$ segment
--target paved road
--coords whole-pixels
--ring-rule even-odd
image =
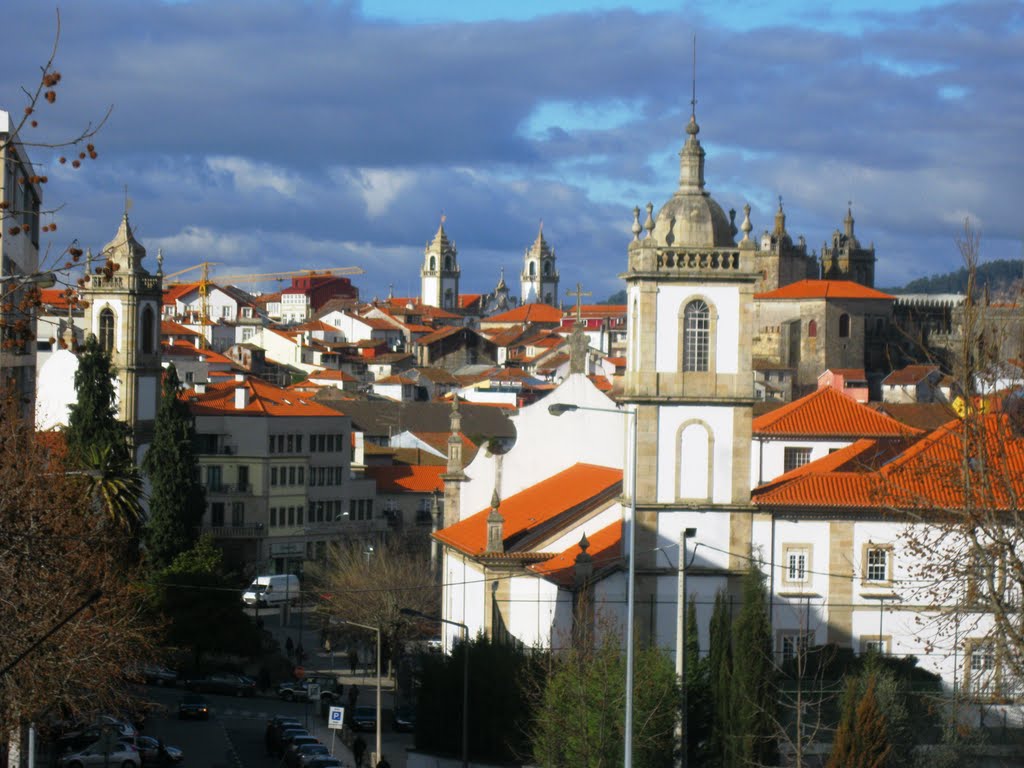
[[[281,762],[265,753],[264,737],[267,720],[275,714],[288,715],[303,720],[308,718],[309,728],[347,766],[355,764],[339,733],[326,728],[326,719],[320,716],[316,705],[299,702],[287,702],[271,697],[237,698],[214,695],[206,696],[211,708],[211,718],[207,721],[182,721],[177,719],[177,704],[182,694],[180,690],[151,687],[146,690],[147,696],[166,706],[166,714],[152,717],[146,724],[145,732],[185,751],[185,768],[281,768]],[[413,735],[391,732],[389,713],[390,695],[382,701],[382,750],[393,768],[402,768],[406,765],[405,750],[413,745]],[[360,705],[371,705],[375,702],[372,688],[361,684]],[[369,752],[374,749],[375,733],[363,733]]]

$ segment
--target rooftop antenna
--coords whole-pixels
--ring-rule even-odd
[[[695,107],[697,102],[696,97],[696,33],[693,33],[692,40],[692,83],[691,106],[691,118],[695,118]]]

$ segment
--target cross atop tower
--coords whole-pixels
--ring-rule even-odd
[[[567,290],[566,295],[569,296],[574,296],[576,299],[576,322],[580,323],[582,319],[581,306],[582,308],[582,297],[586,296],[587,297],[592,296],[592,293],[583,291],[580,283],[576,283],[576,291]]]

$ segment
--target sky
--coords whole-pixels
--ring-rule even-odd
[[[362,0],[64,0],[56,64],[62,75],[55,103],[41,105],[24,139],[43,146],[71,137],[113,109],[94,142],[98,157],[74,169],[57,161],[63,150],[31,145],[29,155],[47,177],[44,205],[59,228],[43,239],[52,262],[72,237],[96,252],[113,237],[126,206],[152,272],[161,248],[167,274],[211,260],[214,276],[351,266],[366,270],[353,279],[363,298],[418,295],[423,251],[441,221],[458,248],[462,294],[492,291],[502,272],[516,294],[524,255],[540,228],[556,253],[562,293],[580,284],[597,302],[621,289],[634,205],[659,207],[675,192],[693,85],[709,193],[727,210],[751,204],[754,235],[770,228],[781,196],[790,234],[818,252],[852,207],[858,239],[877,248],[876,286],[888,287],[962,266],[957,244],[966,217],[980,234],[983,260],[1024,256],[1024,4],[1014,1],[946,3],[932,0],[638,1],[627,6],[613,0]],[[5,38],[0,50],[0,108],[19,115],[55,40],[56,8],[38,0],[5,0]]]

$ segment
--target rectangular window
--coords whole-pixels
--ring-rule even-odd
[[[319,467],[317,470],[319,480],[318,484],[322,486],[326,484],[326,467]]]
[[[785,582],[796,583],[800,584],[805,583],[809,580],[809,552],[807,548],[801,547],[787,547],[785,550]]]
[[[222,502],[213,502],[211,505],[211,509],[210,518],[212,527],[223,527],[224,523],[225,509],[225,504]]]
[[[784,471],[788,472],[799,467],[806,465],[811,460],[811,449],[800,447],[786,447],[784,450]]]
[[[295,506],[288,506],[288,526],[295,526]]]
[[[865,580],[869,582],[886,582],[890,581],[889,569],[890,561],[890,553],[888,549],[876,547],[869,547],[866,551],[865,559],[866,557]]]
[[[218,465],[212,465],[207,468],[207,486],[208,490],[214,493],[220,492],[222,489],[222,468]]]
[[[295,435],[291,434],[287,434],[287,453],[293,453],[294,451]]]
[[[282,433],[277,436],[277,453],[285,453],[284,445],[285,447],[285,437]]]
[[[238,490],[244,493],[249,491],[249,467],[245,465],[242,465],[237,467]]]
[[[340,486],[343,482],[343,467],[335,467],[335,484]]]
[[[780,650],[783,661],[795,659],[799,655],[805,653],[814,643],[813,633],[788,633],[781,636]]]
[[[268,452],[272,454],[275,453],[275,436],[270,434],[268,441]]]
[[[298,469],[298,485],[305,485],[305,467],[301,465]]]
[[[277,507],[270,507],[270,527],[276,527],[278,523],[277,516]]]
[[[350,501],[350,511],[349,516],[350,520],[357,520],[356,516],[357,506],[356,500],[352,499]]]
[[[296,434],[296,452],[301,453],[303,452],[303,440],[304,436],[301,434]]]
[[[871,653],[876,653],[880,655],[889,655],[890,637],[882,637],[881,639],[877,636],[862,637],[861,641],[862,653],[866,654]]]
[[[303,506],[298,506],[296,510],[296,525],[303,525],[304,508]]]
[[[231,522],[232,526],[239,527],[244,526],[245,520],[245,506],[243,502],[232,502],[232,518]]]
[[[272,467],[270,471],[270,484],[272,488],[278,485],[278,467]]]
[[[320,434],[318,437],[318,443],[319,451],[322,452],[329,450],[327,447],[327,441],[328,435]]]

